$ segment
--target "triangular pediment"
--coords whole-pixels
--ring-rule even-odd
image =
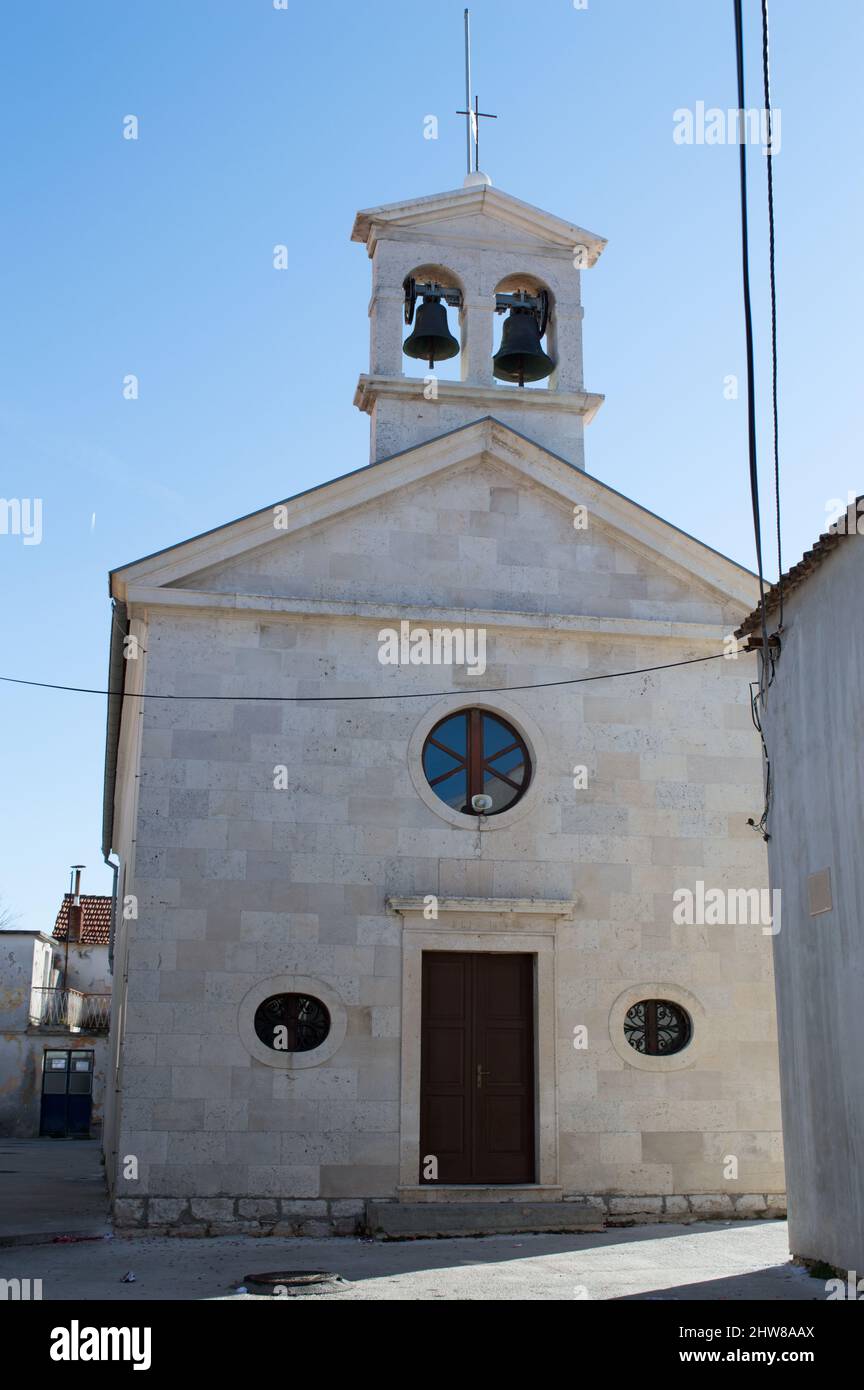
[[[159,588],[274,598],[411,604],[426,599],[445,606],[637,617],[671,622],[728,621],[752,607],[756,583],[750,572],[494,419],[489,417],[112,572],[113,596],[154,602]],[[583,533],[573,523],[584,507],[589,529]]]
[[[496,228],[511,249],[516,237],[537,247],[572,253],[575,247],[585,247],[583,266],[593,265],[606,246],[605,239],[576,224],[544,211],[489,185],[480,185],[380,206],[357,212],[351,239],[366,244],[371,256],[378,237],[429,232],[436,238],[452,242],[461,240],[494,241]]]

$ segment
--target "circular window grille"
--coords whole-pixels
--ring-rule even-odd
[[[440,799],[456,811],[471,815],[496,815],[514,805],[527,790],[531,773],[529,754],[524,740],[510,724],[486,710],[468,709],[449,715],[434,726],[425,741],[422,758],[424,773],[430,787]],[[474,798],[484,797],[480,806],[474,805]]]
[[[325,1005],[318,998],[297,994],[278,994],[268,998],[259,1005],[254,1016],[254,1030],[260,1041],[275,1051],[294,1052],[305,1052],[313,1050],[322,1044],[329,1034],[331,1025],[330,1015]]]
[[[665,1000],[644,1000],[635,1004],[627,1011],[624,1023],[624,1033],[628,1042],[637,1052],[651,1056],[667,1056],[679,1052],[689,1043],[692,1032],[692,1022],[688,1014],[677,1005]]]

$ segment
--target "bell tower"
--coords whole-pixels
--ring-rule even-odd
[[[577,467],[584,468],[584,428],[602,404],[603,396],[586,391],[583,383],[581,273],[596,263],[606,240],[492,187],[487,175],[473,169],[459,190],[363,210],[356,217],[351,238],[365,245],[372,264],[369,371],[360,376],[354,403],[371,417],[371,462],[378,461],[491,415]],[[496,318],[504,318],[499,350],[494,347]],[[438,375],[442,363],[447,363],[447,375]]]

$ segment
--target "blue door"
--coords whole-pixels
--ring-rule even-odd
[[[44,1053],[40,1130],[40,1135],[52,1137],[89,1137],[92,1101],[93,1051],[85,1049],[66,1050],[62,1049],[46,1049]]]

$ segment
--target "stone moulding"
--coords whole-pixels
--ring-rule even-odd
[[[511,916],[516,915],[547,916],[563,918],[572,916],[577,906],[577,900],[550,900],[527,898],[439,898],[436,905],[438,914],[461,914],[466,916],[485,915]],[[419,913],[422,917],[427,906],[427,897],[390,897],[386,900],[389,911],[405,916],[410,913]]]
[[[604,394],[582,391],[526,391],[517,387],[492,387],[442,379],[437,382],[437,399],[446,403],[469,402],[478,408],[486,408],[491,412],[497,407],[507,404],[517,405],[522,409],[549,409],[553,403],[556,410],[584,417],[586,424],[591,422],[605,400]],[[425,400],[426,382],[421,378],[396,378],[378,374],[365,374],[360,374],[354,397],[354,405],[364,413],[370,413],[379,398],[411,400]]]
[[[526,248],[558,253],[571,261],[574,244],[583,245],[587,253],[586,266],[592,266],[602,253],[607,243],[605,238],[490,185],[472,185],[417,198],[406,199],[357,211],[350,240],[366,244],[369,257],[373,256],[379,237],[414,236],[420,234],[434,238],[439,223],[445,223],[447,243],[460,240],[457,223],[453,226],[454,218],[475,219],[484,214],[506,230],[506,238],[499,231],[496,240],[511,253],[514,249],[514,233],[524,236]],[[477,245],[476,231],[471,230],[470,243]]]

